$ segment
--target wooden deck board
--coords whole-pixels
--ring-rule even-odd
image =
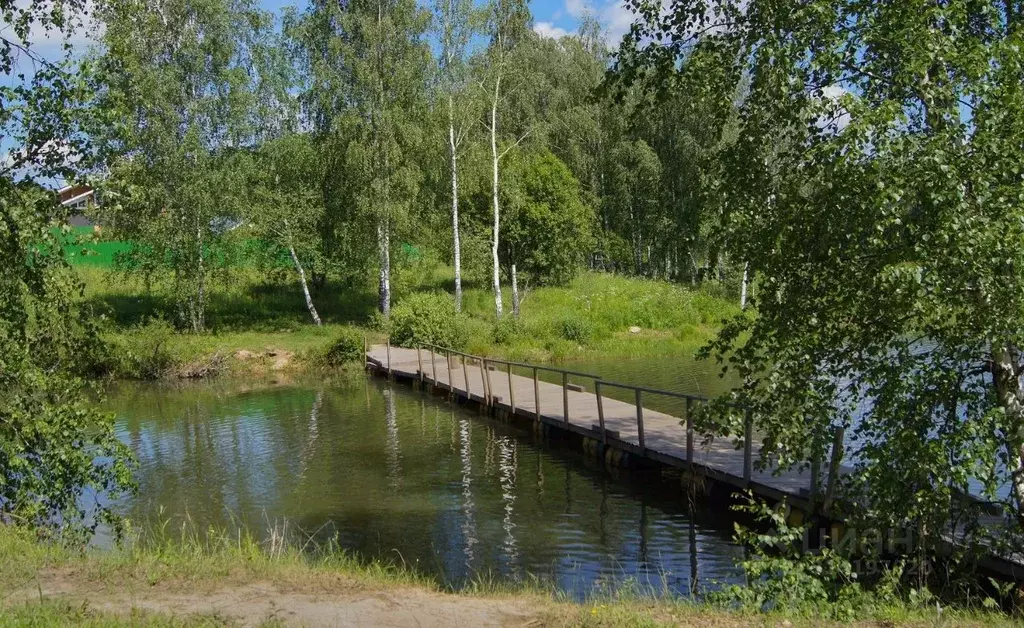
[[[666,465],[687,468],[686,431],[683,419],[645,407],[643,409],[645,450],[640,451],[635,405],[602,395],[606,430],[618,432],[616,440],[609,438],[609,444]],[[405,348],[374,345],[368,351],[367,362],[384,371],[389,367],[395,376],[419,380],[421,362],[423,380],[462,398],[484,403],[486,392],[485,375],[477,362],[468,362],[465,367],[459,359],[453,359],[450,372],[442,354]],[[539,380],[537,384],[542,422],[594,438],[600,439],[597,395],[590,391],[568,391],[569,422],[565,421],[562,385]],[[694,434],[694,463],[696,473],[739,487],[744,487],[744,452],[738,440],[723,437],[709,438]],[[764,470],[752,469],[749,487],[756,494],[776,499],[787,498],[791,504],[804,508],[809,507],[810,472],[794,470],[780,470],[770,466]],[[511,380],[517,415],[535,416],[537,407],[533,378],[513,373]],[[983,566],[1003,576],[1020,581],[1024,579],[1024,557],[991,554],[981,561]],[[508,372],[495,370],[489,373],[490,389],[498,408],[511,411]],[[761,444],[755,434],[752,440],[752,457],[756,462],[760,456]],[[840,473],[850,473],[852,469],[841,465]],[[827,470],[822,468],[822,485],[826,480]]]
[[[672,464],[682,467],[686,465],[686,431],[683,419],[645,407],[643,411],[645,445],[649,455],[653,454],[670,459]],[[694,435],[694,463],[727,478],[738,486],[743,485],[743,448],[731,439],[718,437],[707,440],[702,435]],[[419,378],[419,360],[422,360],[424,379],[430,383],[436,366],[437,385],[450,390],[449,374],[444,355],[434,354],[432,367],[430,351],[422,350],[418,361],[416,349],[390,347],[390,367],[396,375],[411,378]],[[810,484],[810,473],[789,469],[780,473],[774,468],[759,470],[752,470],[751,481],[802,501],[806,499]],[[635,405],[602,395],[606,429],[619,432],[618,439],[639,448],[639,443]],[[568,391],[569,429],[579,432],[591,432],[598,439],[601,432],[592,429],[599,424],[597,396],[591,391]],[[451,377],[456,395],[467,396],[477,401],[483,401],[485,396],[484,376],[478,363],[467,363],[465,369],[458,358],[453,358]],[[546,419],[564,423],[563,386],[541,380],[538,384],[541,412]],[[517,413],[536,414],[534,379],[513,373],[512,378]],[[490,371],[491,393],[499,399],[495,405],[510,411],[509,381],[507,371]],[[375,345],[368,351],[368,360],[382,368],[388,368],[387,346]],[[759,458],[760,444],[755,438],[753,447],[754,459]]]

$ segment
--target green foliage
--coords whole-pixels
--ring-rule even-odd
[[[511,160],[504,172],[505,180],[501,188],[504,228],[502,245],[507,265],[516,263],[518,272],[543,284],[563,284],[569,281],[578,273],[593,245],[591,229],[594,218],[592,209],[582,202],[579,183],[565,164],[552,153],[546,150],[527,152]]]
[[[397,304],[391,314],[390,323],[391,342],[403,346],[414,346],[420,343],[426,343],[458,349],[464,346],[465,339],[461,317],[456,314],[453,301],[449,295],[441,293],[418,293],[407,297]]]
[[[524,332],[523,328],[518,319],[511,317],[503,317],[494,324],[492,331],[492,337],[494,342],[500,345],[507,345],[511,344],[521,336]]]
[[[131,486],[130,455],[114,434],[113,417],[99,412],[87,402],[80,373],[95,366],[96,356],[101,354],[91,310],[77,298],[82,289],[79,279],[64,261],[59,238],[51,228],[59,215],[51,195],[31,185],[15,185],[0,179],[0,242],[0,265],[5,269],[0,278],[0,501],[6,519],[79,538],[105,521],[116,525],[119,520],[109,504]],[[86,496],[95,492],[104,492],[111,498],[94,505]]]
[[[112,338],[109,347],[107,368],[114,376],[132,379],[153,380],[166,376],[176,364],[177,360],[168,346],[175,332],[175,327],[162,317],[154,317],[132,328],[124,334],[120,334]]]
[[[108,172],[100,182],[104,198],[100,216],[138,245],[123,254],[121,261],[144,273],[167,266],[174,270],[178,323],[198,333],[206,327],[205,315],[208,274],[216,264],[210,257],[224,231],[240,213],[245,186],[233,152],[254,139],[262,119],[258,114],[252,68],[258,61],[271,20],[251,2],[220,0],[178,0],[156,6],[147,0],[115,0],[100,4],[96,15],[102,23],[103,54],[95,61],[99,113],[90,130]]]
[[[790,526],[786,517],[789,507],[784,503],[774,508],[756,500],[748,493],[745,502],[736,508],[751,515],[755,521],[755,530],[736,523],[736,541],[748,547],[748,558],[740,563],[748,582],[744,585],[730,585],[709,595],[713,601],[760,612],[769,611],[788,613],[799,612],[812,616],[844,621],[849,621],[858,617],[858,606],[864,597],[850,561],[828,548],[815,551],[802,551],[807,526]]]
[[[364,348],[365,338],[362,332],[353,327],[344,327],[331,343],[325,355],[326,362],[329,366],[336,367],[355,362],[362,362],[364,358]]]
[[[559,335],[566,340],[581,345],[585,345],[590,342],[594,334],[594,327],[592,322],[588,318],[577,315],[567,315],[559,321],[558,328]]]
[[[670,17],[648,13],[620,56],[624,71],[648,72],[666,89],[684,84],[713,102],[736,102],[740,92],[737,138],[722,157],[719,187],[724,212],[718,236],[731,255],[749,263],[761,289],[752,302],[758,311],[731,320],[708,353],[718,356],[746,382],[737,400],[754,407],[765,448],[781,466],[799,464],[825,452],[821,436],[833,425],[846,426],[846,457],[855,469],[844,489],[848,516],[872,527],[942,530],[951,525],[971,532],[980,549],[1002,542],[1018,551],[1024,546],[1024,351],[1024,246],[1024,209],[1019,187],[1024,166],[1024,53],[1021,48],[1022,16],[1018,4],[992,0],[968,3],[811,1],[795,7],[770,1],[724,2],[712,13],[701,0],[674,2]],[[970,525],[981,510],[962,494],[977,493],[1004,506],[1012,526]]]

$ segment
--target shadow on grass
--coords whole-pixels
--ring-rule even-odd
[[[215,330],[271,332],[285,330],[312,322],[300,286],[286,283],[252,283],[241,281],[226,291],[221,285],[212,286],[208,298],[206,317],[208,327]],[[177,309],[175,301],[165,294],[152,293],[124,294],[101,292],[90,297],[91,303],[104,313],[119,327],[129,327],[141,324],[154,317],[162,317],[170,321],[176,321]],[[330,324],[363,323],[369,320],[376,309],[377,294],[368,287],[330,283],[313,295],[314,303],[323,322]]]

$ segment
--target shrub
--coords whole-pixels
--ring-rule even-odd
[[[495,324],[492,329],[492,337],[494,342],[500,345],[509,345],[519,338],[522,332],[522,326],[517,319],[510,317],[504,317]]]
[[[576,315],[571,315],[562,319],[559,324],[559,335],[566,340],[582,345],[587,344],[592,339],[594,331],[593,323],[589,319]]]
[[[462,318],[455,311],[452,297],[444,293],[417,293],[405,298],[393,308],[389,324],[392,343],[403,346],[411,346],[428,343],[453,348],[461,348],[465,342],[464,324]]]
[[[174,326],[163,318],[153,317],[143,324],[136,326],[113,342],[110,350],[113,375],[137,379],[158,379],[166,375],[175,366],[175,358],[167,346],[175,332]]]
[[[364,360],[364,337],[360,331],[352,327],[345,327],[327,349],[325,360],[328,366],[339,367],[349,363]]]

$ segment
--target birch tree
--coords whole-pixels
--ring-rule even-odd
[[[501,319],[503,312],[500,275],[499,243],[500,237],[500,160],[523,141],[530,131],[522,130],[517,137],[499,129],[499,111],[507,92],[518,86],[508,84],[515,70],[515,55],[521,42],[532,35],[529,27],[531,19],[528,8],[522,0],[492,0],[488,8],[488,29],[490,41],[486,54],[486,75],[481,85],[487,97],[489,112],[484,123],[489,134],[491,161],[492,205],[491,247],[492,267],[492,288],[494,293],[496,318]],[[508,142],[500,142],[498,138],[506,138]]]
[[[750,84],[740,104],[738,139],[724,159],[725,212],[720,231],[734,258],[747,262],[761,289],[747,299],[758,315],[743,314],[726,326],[713,348],[746,382],[741,397],[755,408],[766,451],[782,465],[798,465],[823,454],[832,427],[846,429],[845,459],[856,469],[843,486],[849,516],[879,527],[931,531],[920,549],[939,541],[954,519],[962,530],[1019,542],[1024,528],[1024,360],[1024,272],[1022,178],[1024,171],[1024,59],[1021,3],[1004,1],[863,3],[817,0],[794,6],[761,0],[708,2],[678,0],[664,14],[652,9],[633,34],[637,66],[660,76],[667,85],[682,78],[708,87],[711,73],[694,71],[716,65],[731,81],[730,96],[747,76]],[[1003,522],[971,527],[980,507],[966,493],[978,494],[1006,508]]]
[[[316,228],[322,218],[323,208],[319,185],[322,176],[318,154],[310,135],[291,133],[266,143],[260,147],[251,163],[251,176],[246,179],[251,189],[246,215],[255,232],[265,239],[287,252],[298,277],[306,306],[314,323],[319,326],[323,323],[314,304],[307,277],[307,271],[314,260],[321,261],[322,253],[319,249]]]
[[[332,146],[341,153],[336,161],[344,168],[332,176],[347,179],[338,189],[347,206],[337,209],[353,213],[349,223],[358,239],[367,234],[376,246],[379,310],[385,318],[391,314],[391,251],[395,233],[403,224],[416,197],[421,176],[413,151],[421,140],[419,122],[423,121],[425,81],[431,57],[424,36],[429,25],[429,15],[412,0],[358,0],[345,4],[315,3],[306,15],[307,30],[303,45],[315,66],[309,91],[317,104],[318,125],[333,136]]]
[[[460,313],[462,304],[461,241],[460,235],[458,162],[463,144],[472,125],[473,107],[472,94],[469,89],[467,56],[469,44],[474,32],[474,8],[471,0],[435,0],[434,7],[436,34],[440,44],[439,89],[447,114],[447,146],[449,161],[453,247],[454,287],[455,310]]]
[[[138,244],[121,262],[150,273],[169,266],[174,278],[173,284],[181,324],[194,332],[204,331],[211,246],[215,246],[219,233],[217,226],[237,213],[240,196],[231,170],[230,150],[251,142],[254,133],[253,112],[252,54],[260,44],[261,33],[271,24],[268,16],[246,0],[113,0],[102,5],[99,15],[104,25],[99,70],[99,107],[105,117],[91,130],[101,145],[109,176],[103,182],[107,198],[102,210],[127,238]]]
[[[47,58],[32,44],[42,34],[59,40],[83,25],[85,2],[0,0],[0,15],[7,26],[0,33],[0,134],[9,153],[0,168],[0,429],[0,525],[39,527],[39,538],[52,538],[64,544],[82,540],[101,523],[111,524],[114,535],[124,531],[115,505],[132,490],[130,452],[115,431],[114,416],[98,409],[94,392],[82,379],[104,352],[94,312],[80,297],[85,288],[77,272],[68,265],[62,249],[68,232],[67,213],[52,193],[31,180],[35,177],[71,179],[79,174],[66,157],[89,153],[89,137],[82,127],[93,97],[82,79],[88,64],[75,73],[67,48],[63,59]]]

